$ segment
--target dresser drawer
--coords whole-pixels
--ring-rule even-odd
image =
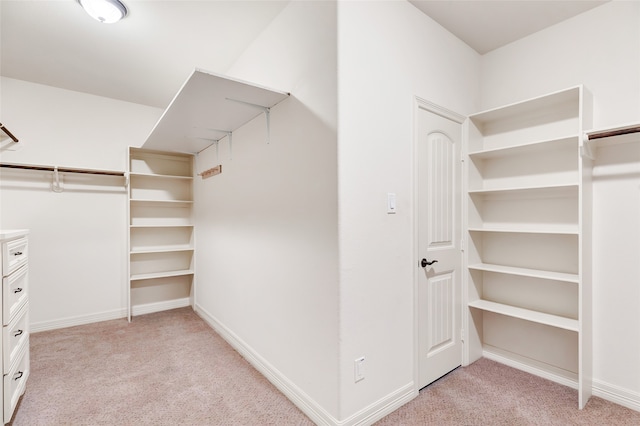
[[[20,238],[2,243],[2,252],[3,260],[2,262],[3,276],[7,276],[22,266],[27,263],[28,251],[27,238],[25,237]]]
[[[4,375],[4,423],[8,423],[11,419],[13,413],[20,397],[24,392],[26,388],[26,383],[30,372],[29,351],[29,347],[27,343],[22,349],[19,356],[20,361],[15,364],[13,369],[8,374]]]
[[[22,308],[19,313],[10,324],[10,325],[3,327],[3,372],[8,372],[13,364],[17,362],[19,354],[22,352],[23,347],[29,344],[28,302]]]
[[[2,287],[2,313],[3,325],[8,325],[18,312],[23,305],[27,302],[28,294],[28,269],[26,264],[24,266],[9,276],[3,278]]]

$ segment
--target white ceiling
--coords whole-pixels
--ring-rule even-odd
[[[223,73],[284,7],[289,1],[189,1],[185,0],[165,1],[124,0],[130,12],[125,19],[115,24],[103,24],[90,18],[75,0],[0,0],[1,74],[5,76],[152,106],[165,108],[195,68],[200,68]]]
[[[4,76],[162,108],[166,107],[193,69],[200,68],[223,74],[247,47],[287,4],[289,0],[277,1],[266,0],[244,1],[202,0],[198,1],[178,0],[171,1],[125,0],[130,14],[117,24],[102,24],[88,17],[75,0],[0,0],[0,73]],[[518,0],[432,1],[410,0],[416,6],[480,53],[484,53],[599,5],[606,1],[570,0],[534,1]]]
[[[484,54],[517,40],[603,4],[611,0],[452,0],[448,1],[434,0],[408,0],[414,5],[466,43],[479,53]]]

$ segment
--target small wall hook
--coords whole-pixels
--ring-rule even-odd
[[[61,179],[57,166],[54,166],[53,182],[52,183],[51,187],[53,192],[59,193],[63,192],[62,180]]]

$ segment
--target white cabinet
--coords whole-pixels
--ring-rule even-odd
[[[466,179],[466,286],[468,305],[467,361],[471,362],[484,356],[579,389],[579,407],[583,408],[591,394],[591,297],[590,221],[591,209],[590,160],[581,157],[583,128],[590,125],[590,99],[585,89],[580,86],[469,116],[467,128]]]
[[[2,392],[3,412],[3,420],[5,424],[10,421],[20,396],[24,394],[30,370],[29,363],[29,329],[28,286],[28,243],[26,230],[0,231],[0,240],[2,247],[2,336],[1,343],[3,382]]]
[[[132,314],[140,314],[190,305],[194,271],[194,229],[192,217],[193,195],[193,155],[136,148],[131,147],[129,151],[129,299],[128,317],[130,321]]]

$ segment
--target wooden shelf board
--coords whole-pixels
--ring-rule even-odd
[[[549,225],[533,226],[515,226],[494,226],[472,227],[467,228],[471,232],[487,232],[510,233],[521,233],[544,234],[554,234],[575,235],[579,234],[578,226],[553,226]]]
[[[160,179],[164,179],[168,180],[172,179],[177,180],[193,180],[193,176],[170,175],[158,174],[142,173],[138,173],[130,172],[129,174],[131,178],[141,178]]]
[[[577,86],[520,102],[518,102],[474,114],[469,117],[474,123],[481,124],[502,120],[508,120],[514,117],[526,115],[536,111],[542,111],[551,107],[565,104],[576,101],[576,105],[580,96],[581,86]]]
[[[136,205],[156,205],[154,206],[162,205],[180,207],[180,205],[189,206],[193,204],[193,201],[185,200],[163,200],[141,199],[130,199],[131,204]]]
[[[158,278],[174,277],[188,275],[193,275],[195,271],[191,270],[179,270],[177,271],[170,271],[153,273],[137,274],[131,275],[130,280],[135,281]]]
[[[579,332],[579,322],[576,320],[558,316],[535,311],[512,306],[493,302],[485,300],[477,300],[468,303],[469,307],[474,308],[528,321],[576,332]]]
[[[247,104],[270,108],[288,97],[289,93],[277,91],[239,80],[229,78],[203,70],[195,69],[173,99],[149,135],[143,147],[158,150],[197,153],[221,139],[263,113],[262,109]]]
[[[537,193],[555,193],[560,194],[569,193],[573,191],[577,191],[579,188],[579,184],[577,183],[565,183],[550,185],[519,186],[488,189],[471,189],[467,192],[472,195],[485,195],[514,194],[521,193],[524,195],[528,193],[534,194]]]
[[[132,229],[136,229],[136,228],[140,229],[159,228],[182,228],[189,227],[193,228],[195,226],[192,224],[179,224],[177,225],[130,225],[131,230]]]
[[[576,274],[565,273],[549,271],[524,268],[499,265],[482,263],[474,264],[468,266],[469,269],[492,272],[528,277],[538,278],[575,283],[579,283],[579,276]]]
[[[152,247],[135,249],[130,251],[130,255],[141,254],[166,253],[177,252],[186,252],[190,251],[192,252],[195,250],[194,247],[174,247],[166,246],[164,247]]]
[[[527,155],[532,153],[541,152],[549,150],[552,144],[554,148],[563,147],[571,147],[573,144],[577,150],[578,146],[579,138],[578,134],[572,134],[560,138],[541,140],[520,145],[516,145],[490,149],[475,151],[468,154],[471,159],[486,159],[497,158],[516,155]]]

